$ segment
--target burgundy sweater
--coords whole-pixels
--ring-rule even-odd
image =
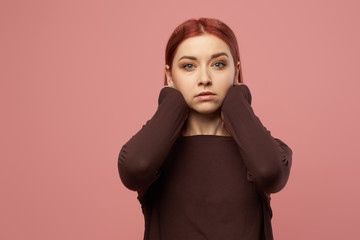
[[[120,150],[118,161],[118,168],[121,180],[127,188],[138,192],[138,199],[141,205],[145,223],[144,240],[244,240],[273,239],[271,223],[272,213],[270,205],[270,194],[280,191],[285,185],[288,179],[292,162],[292,151],[281,139],[273,138],[254,113],[251,104],[251,94],[247,85],[236,85],[229,90],[221,107],[224,117],[224,121],[232,136],[204,135],[181,136],[180,133],[184,125],[189,109],[181,93],[177,89],[166,87],[161,89],[158,101],[158,109],[153,116]]]

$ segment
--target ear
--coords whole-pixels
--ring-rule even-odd
[[[239,83],[239,78],[240,70],[241,66],[240,61],[238,61],[235,69],[234,83],[240,84]]]
[[[172,76],[169,65],[166,64],[165,67],[165,73],[167,81],[167,83],[169,86],[172,82],[173,84]]]

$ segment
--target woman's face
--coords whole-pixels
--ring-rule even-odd
[[[173,83],[174,87],[181,92],[190,109],[192,109],[203,114],[212,113],[219,109],[228,91],[234,84],[238,82],[238,77],[240,64],[239,61],[235,70],[233,58],[229,48],[225,42],[219,38],[210,34],[203,35],[189,38],[183,41],[178,47],[173,60],[171,73],[167,64],[166,67],[166,73],[168,84]],[[197,97],[198,94],[205,91],[209,91],[215,94],[209,97]]]

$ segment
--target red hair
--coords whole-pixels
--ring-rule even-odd
[[[171,72],[173,61],[177,47],[186,39],[192,37],[202,35],[206,33],[214,35],[218,37],[224,41],[228,46],[234,60],[235,69],[239,60],[240,64],[240,71],[238,77],[239,82],[243,83],[242,69],[241,65],[238,45],[236,37],[232,30],[224,23],[219,20],[210,18],[200,18],[198,19],[190,19],[184,22],[176,28],[172,34],[169,39],[166,47],[165,58],[165,63],[170,67]],[[164,85],[167,85],[166,75]]]

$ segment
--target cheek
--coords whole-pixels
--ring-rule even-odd
[[[181,73],[181,72],[176,69],[173,69],[172,74],[173,81],[177,84],[177,85],[181,83],[183,78],[184,78]]]
[[[219,72],[215,72],[213,73],[213,77],[218,78],[216,79],[221,79],[224,83],[224,81],[226,82],[233,81],[234,77],[234,74],[236,74],[232,71],[221,71]]]
[[[216,85],[223,91],[227,91],[232,85],[233,87],[234,78],[231,73],[224,73],[222,74],[217,74],[215,78],[212,78],[215,80],[216,78]],[[214,82],[215,84],[215,81]]]
[[[194,83],[196,83],[196,77],[187,73],[178,71],[174,71],[173,76],[173,81],[174,81],[176,86],[178,89],[182,89],[184,91],[189,91],[189,89],[194,88]]]
[[[222,79],[222,81],[219,81],[218,84],[218,88],[220,95],[221,93],[221,98],[224,98],[227,94],[231,87],[233,87],[233,79],[227,78],[226,79]]]

